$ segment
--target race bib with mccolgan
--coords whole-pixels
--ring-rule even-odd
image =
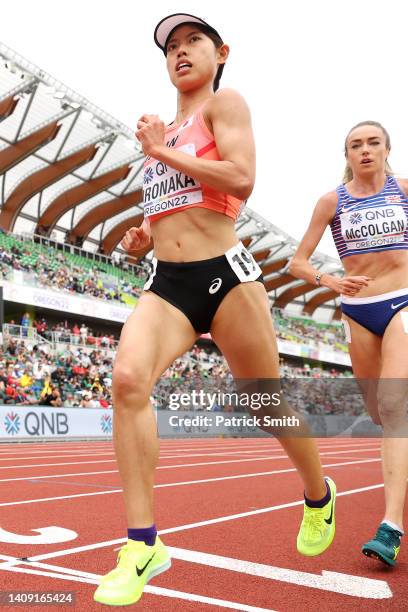
[[[144,197],[144,214],[145,218],[163,212],[180,207],[198,203],[203,201],[203,195],[200,183],[194,179],[178,171],[155,159],[153,159],[145,166],[144,173],[143,187]],[[174,149],[196,157],[196,151],[194,143],[189,143]]]
[[[404,243],[404,234],[408,227],[408,220],[402,207],[397,205],[382,206],[356,210],[349,212],[344,212],[340,215],[341,225],[341,233],[348,250],[373,248],[393,244]]]

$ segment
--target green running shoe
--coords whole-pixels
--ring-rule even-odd
[[[299,553],[308,556],[316,556],[322,554],[332,543],[335,533],[335,514],[336,484],[329,478],[325,478],[331,493],[331,497],[328,503],[321,508],[312,508],[304,504],[304,515],[297,538],[297,549]]]
[[[119,551],[117,562],[117,567],[104,576],[94,594],[94,600],[100,603],[114,606],[129,605],[135,603],[141,598],[145,584],[152,578],[171,567],[171,559],[165,547],[157,535],[154,546],[148,546],[143,542],[129,540]]]
[[[362,551],[366,556],[377,559],[390,566],[394,566],[396,563],[397,557],[400,550],[401,538],[403,534],[398,530],[394,529],[386,523],[381,523],[373,539],[362,546]]]

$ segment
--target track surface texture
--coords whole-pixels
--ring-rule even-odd
[[[392,569],[360,553],[361,544],[371,538],[383,516],[384,506],[379,439],[334,438],[318,440],[324,471],[336,481],[338,492],[335,540],[329,550],[319,557],[306,558],[296,552],[296,537],[302,515],[303,493],[301,481],[276,439],[258,439],[208,439],[162,440],[155,490],[156,524],[172,556],[172,569],[151,580],[139,604],[115,609],[163,612],[204,612],[223,610],[242,610],[248,612],[322,610],[408,610],[408,551],[403,541],[397,567]],[[0,606],[0,610],[74,610],[91,612],[110,608],[93,602],[92,596],[99,577],[115,566],[117,550],[124,542],[127,528],[119,478],[112,442],[61,442],[14,444],[0,444],[0,591],[75,592],[75,605]]]

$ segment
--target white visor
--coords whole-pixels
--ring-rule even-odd
[[[219,36],[222,41],[220,36],[216,30],[202,19],[193,15],[181,13],[177,13],[168,16],[161,20],[157,25],[154,32],[154,38],[156,45],[160,47],[166,55],[166,43],[171,32],[177,27],[185,23],[197,23],[207,28]]]

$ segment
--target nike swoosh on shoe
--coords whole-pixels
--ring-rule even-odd
[[[142,569],[139,569],[136,565],[136,571],[139,578],[142,574],[143,574],[147,567],[150,563],[154,557],[156,553],[154,553],[151,558],[150,558]]]
[[[331,513],[329,518],[327,520],[326,518],[324,519],[327,524],[330,525],[332,523],[333,515],[333,508],[334,504],[332,499],[331,508]]]

